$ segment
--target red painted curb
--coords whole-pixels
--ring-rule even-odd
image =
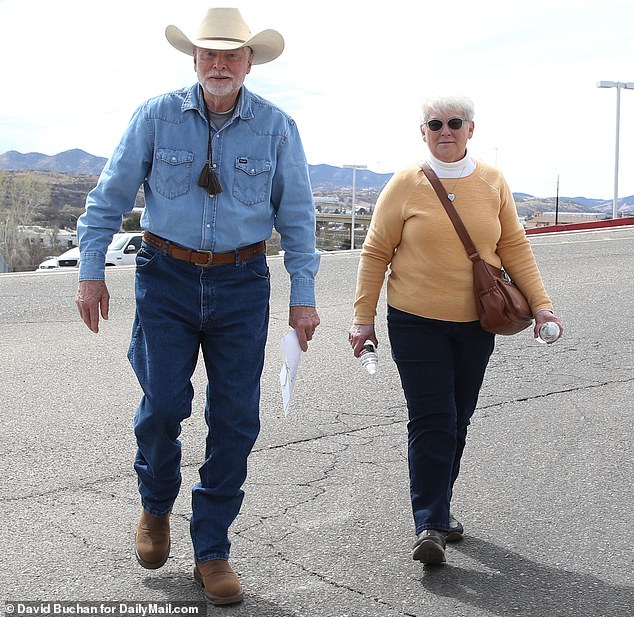
[[[585,230],[599,228],[613,227],[629,225],[634,225],[634,217],[624,217],[622,218],[594,221],[581,223],[562,224],[531,228],[526,230],[526,235],[555,232],[578,230]]]

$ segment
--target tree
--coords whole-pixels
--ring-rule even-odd
[[[28,240],[20,231],[24,227],[33,224],[39,210],[50,202],[51,190],[47,183],[39,179],[32,173],[25,173],[11,174],[0,172],[0,251],[6,262],[10,271],[20,271],[33,269],[35,256]]]
[[[140,221],[141,213],[137,212],[133,212],[124,217],[122,224],[122,229],[125,231],[136,231],[141,229]]]

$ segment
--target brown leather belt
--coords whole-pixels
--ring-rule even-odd
[[[234,264],[238,261],[243,261],[262,254],[266,253],[266,242],[262,241],[243,248],[228,252],[216,253],[209,251],[189,249],[178,245],[153,234],[148,231],[144,231],[143,236],[143,240],[149,245],[161,251],[176,259],[182,260],[203,267],[208,267],[213,265],[228,264]]]

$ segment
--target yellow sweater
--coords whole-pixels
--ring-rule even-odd
[[[456,232],[436,193],[419,166],[413,166],[395,173],[379,196],[369,230],[361,252],[354,309],[354,324],[373,324],[378,300],[388,266],[387,301],[390,306],[418,316],[447,321],[464,322],[477,320],[472,278],[472,265]],[[546,292],[531,248],[519,220],[511,192],[501,172],[478,160],[474,172],[465,178],[440,179],[446,189],[455,194],[454,204],[482,258],[496,267],[504,267],[526,296],[534,314],[541,309],[552,309],[552,304]]]

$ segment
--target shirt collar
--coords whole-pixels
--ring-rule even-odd
[[[206,118],[204,98],[202,94],[200,85],[197,83],[188,90],[182,105],[182,111],[194,110],[198,111],[202,118]],[[253,113],[251,103],[251,97],[249,92],[243,84],[240,91],[238,103],[234,111],[232,118],[238,116],[242,119],[248,119],[253,118]]]
[[[475,169],[476,163],[467,150],[465,157],[455,162],[445,162],[441,161],[430,154],[428,161],[430,165],[438,177],[445,178],[459,178],[469,176]],[[420,161],[421,168],[424,161]]]

